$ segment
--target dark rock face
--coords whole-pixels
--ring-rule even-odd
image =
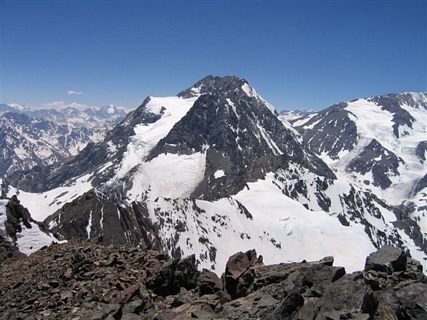
[[[385,190],[391,183],[388,173],[395,175],[399,175],[398,169],[399,165],[403,160],[399,158],[393,153],[382,146],[377,140],[373,139],[363,150],[360,154],[349,163],[346,169],[352,171],[364,174],[371,171],[373,176],[373,185],[378,186]]]
[[[271,319],[291,319],[304,304],[304,300],[303,296],[295,292],[289,294],[287,294],[284,299],[278,307],[276,308],[271,316]]]
[[[220,278],[213,272],[206,270],[204,270],[199,274],[198,279],[198,285],[200,288],[200,293],[201,295],[210,294],[215,294],[215,293],[223,290],[223,284]]]
[[[427,187],[427,174],[425,174],[421,179],[417,180],[413,188],[412,192],[414,195],[421,191],[422,190]]]
[[[191,87],[178,93],[178,96],[184,98],[189,98],[194,97],[200,94],[206,94],[223,95],[224,93],[229,94],[237,90],[235,88],[240,88],[244,85],[249,83],[245,79],[241,79],[237,77],[233,76],[228,76],[222,77],[209,75],[197,82]],[[197,90],[192,89],[197,87]]]
[[[267,266],[257,263],[256,252],[239,253],[230,258],[227,268],[229,275],[244,277],[251,275],[246,291],[240,293],[239,297],[233,297],[227,289],[218,284],[219,278],[207,273],[196,271],[194,255],[187,258],[169,261],[166,255],[156,251],[109,246],[105,247],[94,241],[84,241],[50,246],[22,260],[8,262],[0,265],[0,319],[65,319],[71,315],[76,319],[263,319],[315,320],[336,319],[425,319],[427,315],[427,278],[423,275],[421,265],[399,250],[391,252],[393,256],[407,256],[405,269],[399,272],[390,269],[388,273],[371,269],[351,274],[342,273],[342,268],[331,266],[332,257],[328,257],[318,262],[290,263]],[[370,256],[370,260],[382,256],[380,264],[396,258],[387,259],[392,248],[385,248],[379,252]],[[204,292],[207,283],[216,283],[214,292]]]
[[[19,252],[18,248],[10,241],[0,232],[0,265],[6,263],[10,262],[10,261],[24,258],[25,256],[23,253]]]
[[[351,151],[354,147],[357,141],[357,128],[355,123],[349,118],[349,112],[344,108],[348,105],[345,103],[339,103],[319,112],[302,126],[296,128],[303,136],[303,143],[308,146],[309,149],[317,154],[327,153],[331,159],[337,159],[340,152],[346,150]]]
[[[397,220],[392,224],[397,228],[403,230],[414,242],[417,246],[427,253],[427,240],[424,236],[419,225],[417,223],[411,216],[411,212],[412,214],[416,208],[413,202],[404,202],[399,206],[394,208],[394,212],[397,218]]]
[[[5,223],[5,230],[8,236],[12,238],[15,242],[17,240],[16,235],[22,231],[21,223],[27,228],[32,229],[31,222],[36,222],[32,219],[28,210],[20,204],[20,202],[17,197],[18,196],[13,196],[9,201],[6,206],[6,211],[7,219]]]
[[[375,103],[391,113],[393,114],[393,123],[394,121],[393,130],[395,136],[399,138],[399,126],[405,125],[412,129],[412,123],[416,120],[409,114],[409,112],[402,108],[401,105],[404,104],[411,106],[415,106],[419,104],[419,102],[414,101],[413,97],[409,94],[389,94],[387,95],[374,97],[369,100]],[[427,106],[424,102],[423,105],[425,109]]]
[[[248,95],[247,90],[242,89],[242,86],[249,86],[246,80],[230,77],[221,78],[215,77],[207,77],[193,87],[201,87],[201,95],[188,112],[157,145],[150,153],[147,159],[150,160],[163,153],[190,154],[197,152],[206,152],[206,167],[204,180],[197,186],[191,197],[212,200],[235,193],[241,190],[247,181],[254,181],[264,176],[268,172],[287,167],[292,162],[297,163],[319,175],[331,178],[336,178],[327,165],[311,152],[306,149],[297,141],[292,132],[285,128],[281,122],[262,99],[256,96]],[[192,88],[179,94],[184,97],[192,96]],[[225,174],[220,177],[214,177],[217,170],[222,170]]]
[[[327,319],[341,319],[346,315],[351,314],[354,318],[358,317],[361,319],[368,319],[374,316],[378,307],[378,302],[373,291],[370,286],[364,283],[364,279],[350,276],[346,276],[330,285],[321,299],[321,307],[319,312],[319,316],[323,316]]]
[[[134,246],[140,245],[151,248],[160,249],[160,242],[156,228],[152,223],[148,216],[148,212],[145,206],[141,204],[135,203],[128,206],[119,206],[109,200],[101,194],[93,191],[87,193],[67,204],[44,221],[44,224],[52,226],[49,230],[60,239],[75,240],[101,238],[104,244],[124,245],[126,244]]]
[[[426,160],[427,146],[427,141],[423,141],[419,143],[416,148],[416,154],[421,161],[422,162],[424,162]]]

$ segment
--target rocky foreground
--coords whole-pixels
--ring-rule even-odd
[[[0,267],[0,319],[165,319],[331,319],[382,319],[386,320],[407,319],[427,319],[427,281],[420,264],[403,251],[390,247],[385,247],[367,257],[365,271],[346,274],[344,268],[333,266],[333,257],[327,257],[317,262],[306,262],[265,266],[254,250],[233,255],[228,261],[225,272],[221,278],[209,271],[198,272],[194,255],[183,259],[171,260],[164,254],[152,250],[106,247],[94,241],[50,245],[27,258],[2,260]]]

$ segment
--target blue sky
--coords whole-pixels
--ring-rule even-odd
[[[0,102],[38,105],[55,101],[74,102],[93,105],[112,104],[135,107],[148,95],[172,95],[190,86],[205,75],[235,75],[248,79],[258,91],[278,108],[322,108],[337,102],[358,97],[405,91],[425,91],[427,86],[427,1],[324,1],[234,0],[205,1],[55,0],[26,1],[12,0],[0,0],[1,45],[0,50]],[[69,95],[70,90],[83,93]]]

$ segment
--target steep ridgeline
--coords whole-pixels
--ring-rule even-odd
[[[18,170],[27,170],[36,166],[44,167],[79,153],[88,143],[101,141],[108,130],[112,128],[120,117],[124,117],[124,111],[115,107],[79,110],[71,107],[58,110],[50,109],[34,109],[1,104],[0,109],[0,147],[2,151],[0,155],[0,177]]]
[[[288,119],[303,137],[304,143],[330,166],[338,176],[347,178],[354,185],[372,194],[394,206],[400,221],[397,226],[408,230],[415,229],[420,230],[418,237],[423,240],[425,246],[427,235],[427,160],[427,93],[402,93],[355,100],[338,104],[314,114],[305,115],[299,118]]]
[[[418,227],[396,229],[394,223],[401,223],[404,210],[399,211],[346,177],[338,178],[322,160],[300,142],[301,137],[296,131],[280,121],[274,109],[245,80],[234,77],[218,77],[208,76],[174,97],[148,97],[140,107],[131,113],[107,135],[103,142],[89,145],[75,157],[65,162],[46,168],[9,176],[11,194],[19,187],[21,200],[38,219],[44,219],[52,232],[62,239],[84,239],[101,237],[106,244],[141,244],[164,250],[173,258],[195,253],[199,266],[215,270],[222,269],[230,255],[239,250],[247,250],[254,247],[271,263],[287,260],[317,259],[327,255],[334,255],[339,263],[354,271],[364,265],[364,257],[376,248],[388,244],[409,248],[414,257],[421,261],[425,256],[425,243]]]

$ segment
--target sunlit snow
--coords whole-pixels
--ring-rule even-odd
[[[197,97],[186,99],[178,97],[150,97],[150,100],[145,108],[147,112],[150,112],[161,115],[160,119],[153,123],[147,124],[137,124],[134,129],[135,135],[130,138],[131,139],[123,158],[120,168],[117,173],[117,177],[120,178],[124,177],[130,170],[143,161],[150,151],[161,139],[167,135],[174,125],[178,121],[185,116],[188,111],[194,103]]]
[[[79,196],[92,189],[92,186],[89,180],[90,175],[86,175],[79,178],[68,186],[60,187],[41,193],[32,193],[19,190],[11,186],[9,191],[8,196],[17,195],[22,205],[28,209],[33,219],[37,221],[42,221],[59,209],[66,203],[70,202]]]

